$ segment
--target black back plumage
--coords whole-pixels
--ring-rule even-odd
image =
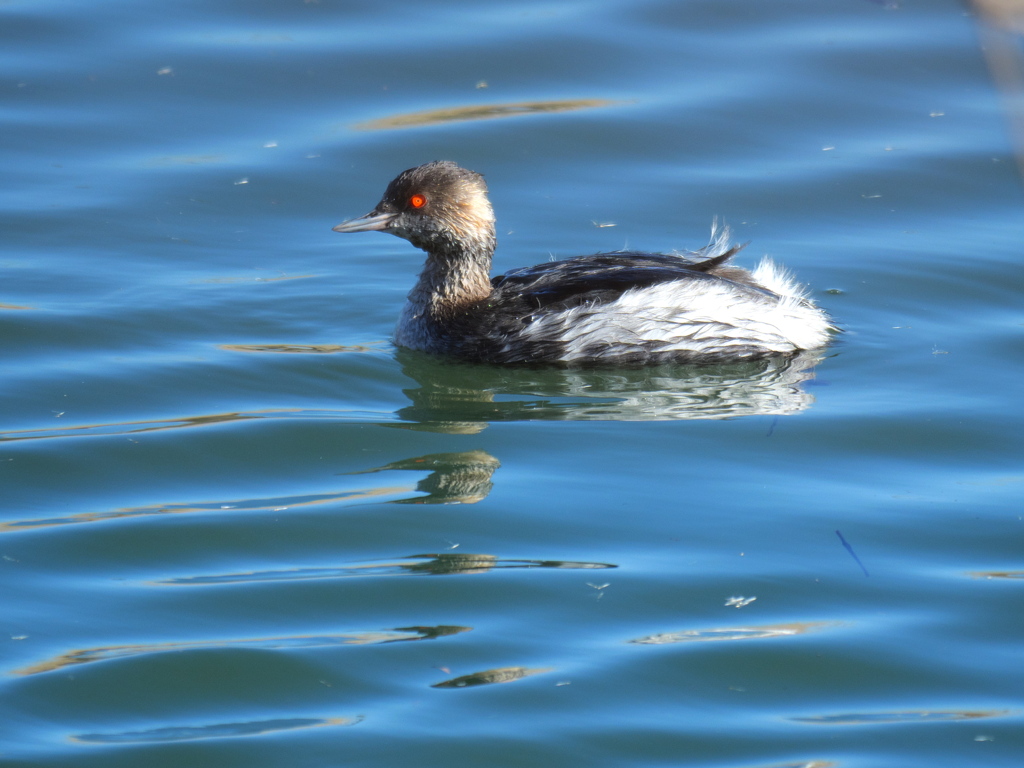
[[[447,328],[436,330],[448,336],[448,342],[459,357],[488,362],[556,361],[562,358],[562,341],[535,339],[528,348],[510,344],[539,313],[557,312],[585,305],[598,314],[605,305],[616,300],[626,291],[684,279],[716,281],[727,279],[735,283],[737,289],[771,297],[770,292],[748,281],[749,273],[728,266],[727,261],[745,245],[737,245],[712,258],[701,258],[702,252],[682,255],[624,251],[583,256],[511,270],[492,279],[492,293],[489,298],[467,308],[448,320]],[[635,362],[651,362],[650,353],[638,346]],[[671,352],[665,359],[684,360],[686,356]],[[629,363],[625,357],[618,362]]]
[[[503,303],[519,296],[531,309],[567,309],[585,303],[601,304],[613,301],[626,291],[682,279],[714,279],[725,276],[716,272],[745,245],[738,245],[721,254],[707,259],[689,259],[685,256],[653,253],[624,251],[579,257],[512,270],[492,279],[493,293],[491,302]]]

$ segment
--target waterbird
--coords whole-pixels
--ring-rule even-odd
[[[745,245],[730,245],[729,229],[713,225],[710,243],[699,250],[668,254],[633,251],[617,251],[551,261],[489,277],[496,244],[495,219],[483,176],[449,161],[433,161],[401,172],[387,187],[381,200],[371,212],[333,227],[341,233],[383,231],[405,239],[428,254],[423,269],[401,312],[393,339],[398,346],[469,361],[495,364],[652,365],[668,363],[719,364],[789,355],[826,346],[834,329],[829,316],[809,299],[806,290],[767,256],[751,272],[728,263]]]

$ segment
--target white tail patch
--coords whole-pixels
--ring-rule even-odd
[[[752,276],[756,282],[781,297],[801,301],[807,301],[807,292],[805,287],[795,281],[790,272],[785,268],[775,264],[771,257],[764,257],[753,271]]]
[[[825,346],[829,340],[830,321],[827,315],[806,298],[804,290],[781,268],[765,258],[751,275],[769,294],[726,279],[686,278],[627,291],[608,304],[584,305],[557,313],[540,315],[523,331],[526,336],[539,341],[553,340],[564,343],[566,360],[624,355],[643,347],[653,353],[682,352],[696,356],[727,356],[731,350],[759,353],[788,353]],[[719,234],[704,252],[721,247],[722,238]]]

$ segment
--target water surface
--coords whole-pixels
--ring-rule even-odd
[[[694,2],[428,3],[393,9],[363,2],[158,2],[9,0],[0,4],[0,125],[2,129],[0,340],[4,356],[0,405],[0,573],[3,610],[0,764],[23,767],[212,766],[858,766],[1017,765],[1024,750],[1020,599],[1024,582],[1020,403],[1022,191],[1015,145],[1020,102],[1006,79],[1024,56],[1020,38],[954,2]],[[396,237],[332,234],[331,225],[369,210],[398,170],[443,157],[486,174],[500,223],[495,271],[596,250],[697,248],[717,216],[748,246],[738,260],[747,267],[767,253],[794,271],[845,330],[830,350],[785,361],[705,368],[576,371],[459,365],[392,348],[388,337],[423,255]]]

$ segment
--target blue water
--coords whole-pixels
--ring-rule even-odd
[[[332,0],[185,3],[0,1],[0,348],[0,596],[0,765],[20,768],[397,766],[721,766],[726,768],[1020,766],[1024,754],[1022,420],[1019,382],[1024,351],[1021,101],[1010,75],[1024,71],[1022,38],[950,0],[731,2],[424,3],[395,7]],[[845,330],[824,354],[741,366],[579,371],[471,367],[394,349],[388,338],[423,255],[397,237],[332,234],[331,225],[370,210],[398,170],[443,157],[486,174],[500,223],[495,271],[598,250],[697,248],[716,217],[749,245],[738,261],[748,267],[766,253],[790,268]]]

